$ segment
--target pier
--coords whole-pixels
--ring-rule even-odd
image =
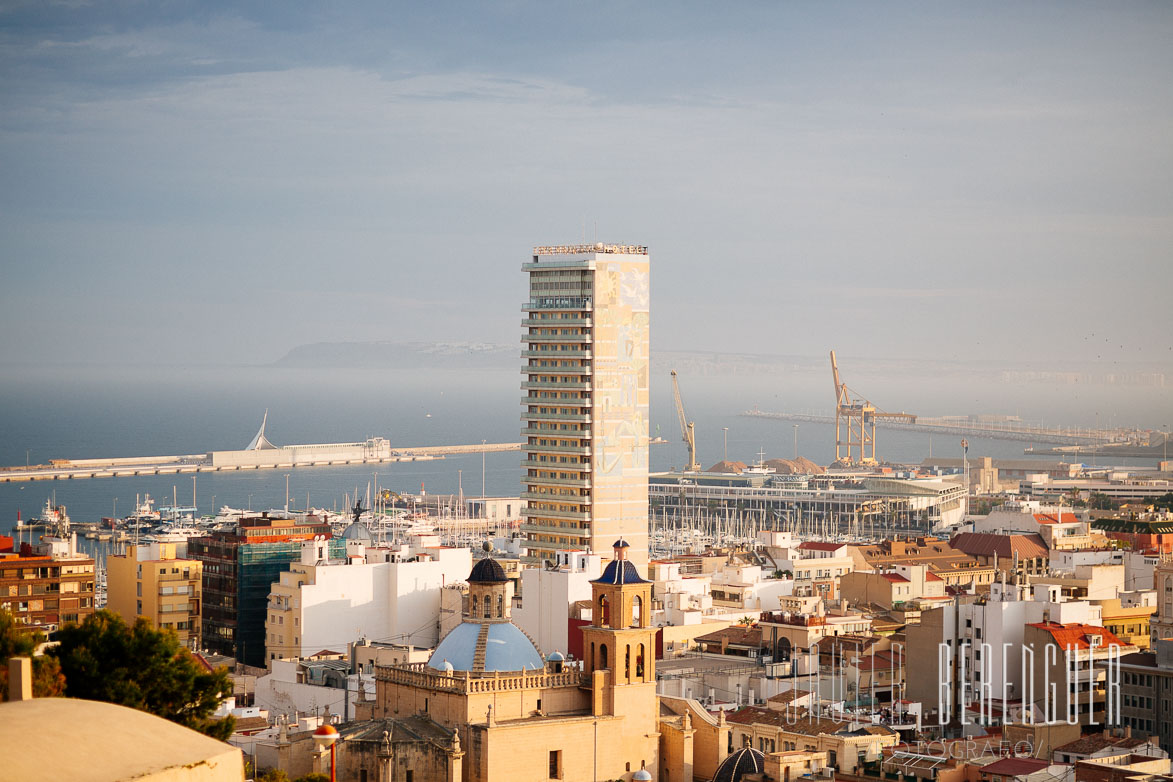
[[[242,451],[218,451],[201,454],[165,456],[127,457],[103,459],[54,460],[50,463],[26,466],[0,467],[0,483],[71,479],[103,478],[252,470],[324,467],[441,459],[447,456],[521,450],[518,442],[434,446],[390,447],[386,440],[377,438],[366,442],[247,449]]]

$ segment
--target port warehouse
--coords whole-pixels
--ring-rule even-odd
[[[846,527],[850,521],[876,525],[877,530],[891,527],[893,532],[924,531],[961,521],[964,510],[965,491],[960,482],[935,479],[878,477],[857,475],[779,476],[748,476],[733,474],[666,472],[649,476],[649,499],[656,519],[689,518],[701,510],[718,515],[735,514],[763,525],[773,525],[778,518],[793,522],[800,518],[815,523],[826,521]]]

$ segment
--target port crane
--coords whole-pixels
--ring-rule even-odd
[[[830,356],[836,398],[835,419],[836,462],[848,464],[876,464],[875,450],[876,422],[884,420],[915,424],[917,418],[915,414],[886,412],[877,408],[869,401],[847,387],[841,380],[834,349]],[[853,398],[851,394],[856,394],[859,398]]]
[[[675,403],[682,434],[682,438],[688,447],[688,463],[685,471],[697,472],[701,471],[701,465],[697,462],[694,423],[687,420],[679,388],[677,373],[675,370],[671,370]]]

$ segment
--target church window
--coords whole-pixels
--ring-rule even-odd
[[[477,615],[478,603],[477,596],[473,595],[471,599],[471,606],[470,615],[474,617]]]
[[[503,595],[498,595],[497,600],[497,618],[503,618]]]
[[[640,595],[636,595],[633,600],[632,607],[632,627],[640,627],[644,626],[642,620],[642,598]]]
[[[605,643],[600,646],[600,668],[607,669],[609,668],[608,659],[608,648]]]
[[[599,617],[600,626],[610,626],[609,621],[609,605],[606,595],[600,595],[598,603]]]
[[[637,678],[642,680],[644,677],[644,645],[640,644],[638,647],[638,651],[636,659],[636,669],[635,674]]]
[[[631,646],[627,644],[625,655],[625,666],[624,673],[626,678],[630,681],[632,672],[631,667]]]
[[[483,618],[487,619],[491,618],[492,609],[491,602],[491,598],[489,595],[485,595],[483,602]]]

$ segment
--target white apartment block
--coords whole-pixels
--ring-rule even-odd
[[[443,587],[465,580],[473,565],[470,549],[441,547],[436,539],[422,539],[413,545],[369,548],[360,540],[347,540],[347,560],[328,560],[328,540],[316,539],[303,543],[301,560],[292,565],[271,588],[266,625],[267,659],[302,658],[324,650],[345,651],[348,644],[363,638],[427,647],[433,646],[439,641],[440,595]]]
[[[555,651],[567,654],[569,647],[569,620],[572,605],[578,601],[591,601],[592,595],[591,580],[598,578],[602,571],[601,558],[596,554],[590,554],[584,551],[561,551],[556,553],[555,566],[550,568],[528,568],[521,571],[521,603],[515,602],[512,615],[513,622],[533,639],[542,653],[548,655]]]

